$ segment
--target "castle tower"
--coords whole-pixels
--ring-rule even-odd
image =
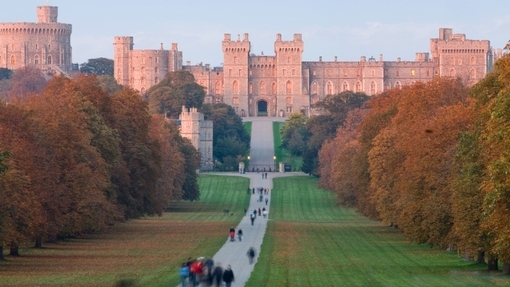
[[[236,41],[232,41],[230,34],[225,34],[222,44],[222,49],[224,56],[224,61],[223,65],[224,69],[223,94],[223,102],[233,106],[236,111],[248,108],[248,78],[249,72],[248,68],[250,48],[250,43],[248,38],[248,34],[244,34],[242,42],[239,35]]]
[[[130,72],[129,68],[130,58],[130,53],[133,49],[133,37],[114,37],[114,76],[118,83],[118,84],[122,85],[129,86],[130,82]]]
[[[453,34],[452,28],[439,28],[439,38],[434,38],[430,39],[430,48],[432,55],[432,59],[436,66],[435,76],[448,76],[462,79],[467,84],[471,85],[482,79],[487,73],[491,71],[493,62],[493,53],[488,40],[467,40],[465,34]]]
[[[294,34],[293,41],[282,41],[281,34],[277,34],[276,40],[274,44],[274,48],[276,56],[277,73],[277,101],[276,105],[277,113],[281,114],[282,110],[286,116],[294,111],[298,111],[302,106],[309,106],[309,101],[308,97],[304,97],[303,93],[302,54],[304,50],[304,45],[301,34]]]
[[[181,128],[180,132],[182,137],[188,138],[196,149],[200,152],[201,158],[201,170],[212,170],[213,166],[213,125],[212,121],[204,121],[204,115],[198,112],[196,108],[191,108],[188,110],[184,105],[179,118],[181,122]]]
[[[49,74],[56,73],[66,73],[72,70],[72,50],[71,43],[72,25],[68,24],[58,23],[58,7],[52,6],[41,6],[37,8],[38,23],[32,23],[23,22],[13,23],[0,23],[0,67],[12,69],[18,69],[27,66],[33,66]]]

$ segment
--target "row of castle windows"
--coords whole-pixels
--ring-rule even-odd
[[[27,33],[32,34],[36,33],[38,34],[42,33],[59,34],[69,34],[71,30],[65,29],[56,29],[30,28],[2,28],[4,29],[0,29],[1,34],[12,33]]]
[[[140,69],[140,73],[142,74],[146,74],[144,73],[146,72],[144,67],[141,67]],[[155,73],[158,73],[158,67],[155,67],[154,70]],[[133,73],[135,73],[135,67],[133,67],[132,70]],[[121,68],[118,68],[118,72],[119,74],[121,70],[119,69]]]
[[[442,49],[442,53],[485,53],[485,50],[483,49]]]
[[[282,52],[300,52],[300,48],[279,48],[279,50],[277,51]]]
[[[11,55],[10,59],[10,63],[11,65],[15,65],[17,61],[15,55]],[[51,55],[48,55],[46,61],[47,59],[46,64],[50,65],[53,64],[53,59]],[[35,55],[34,58],[34,64],[36,65],[41,64],[39,59],[39,55]],[[0,63],[2,62],[1,55],[0,57]],[[63,62],[63,57],[61,62],[62,64]],[[31,60],[28,61],[31,62]]]
[[[475,57],[471,57],[470,60],[470,64],[472,65],[476,64],[476,59]],[[454,57],[451,57],[450,59],[450,63],[451,65],[455,65],[456,61]],[[462,65],[462,58],[457,58],[457,63],[458,65]]]
[[[147,83],[146,79],[147,78],[143,77],[141,79],[140,77],[140,82],[138,82],[142,85],[146,85]],[[135,83],[135,79],[133,76],[130,81],[130,85],[134,85]],[[159,83],[159,79],[160,78],[156,77],[154,79],[154,84],[158,84]],[[119,76],[120,78],[120,73]],[[119,80],[118,82],[120,82]]]
[[[246,48],[227,48],[226,47],[225,52],[246,52]]]
[[[293,92],[293,88],[292,83],[291,81],[287,81],[285,90],[287,95],[288,94],[292,94]],[[240,92],[239,85],[238,81],[234,81],[232,85],[233,93],[235,94],[239,94]],[[266,87],[265,82],[261,82],[260,85],[260,94],[265,95],[266,93]],[[220,89],[222,89],[218,81],[216,84],[216,94],[220,94],[221,93]],[[276,94],[276,83],[272,82],[272,94]],[[253,83],[249,83],[249,93],[252,94],[253,92]]]

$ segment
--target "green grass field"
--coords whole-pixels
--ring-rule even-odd
[[[25,248],[20,250],[21,257],[6,256],[6,261],[0,261],[0,286],[112,286],[117,280],[134,278],[134,286],[177,286],[179,280],[177,272],[179,265],[189,257],[213,256],[225,242],[225,236],[230,226],[235,225],[240,221],[249,202],[249,195],[245,192],[249,185],[249,180],[245,178],[201,175],[199,181],[201,192],[201,200],[194,202],[177,202],[172,204],[167,212],[161,217],[139,219],[120,224],[104,232],[44,245],[43,249]],[[229,210],[227,215],[223,210]]]
[[[383,226],[378,222],[370,220],[351,209],[339,208],[334,205],[336,201],[332,194],[316,189],[316,179],[309,177],[275,178],[271,201],[270,220],[262,248],[261,255],[247,286],[475,286],[509,286],[510,279],[498,273],[489,273],[485,271],[486,267],[463,261],[456,254],[407,243],[397,229]]]

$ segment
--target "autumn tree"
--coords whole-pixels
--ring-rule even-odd
[[[16,97],[19,101],[23,97],[32,94],[40,93],[44,88],[47,82],[41,70],[31,66],[26,67],[15,70],[12,76],[10,83],[10,89],[7,93],[7,96],[10,98]]]

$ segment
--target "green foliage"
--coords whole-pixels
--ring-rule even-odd
[[[237,115],[235,111],[231,106],[224,104],[214,104],[216,105],[204,104],[201,110],[206,120],[211,120],[213,123],[213,156],[221,164],[223,170],[236,170],[240,160],[249,154],[250,144],[250,136],[247,132],[241,118]]]
[[[108,75],[113,77],[114,75],[114,60],[100,57],[102,58],[98,58],[90,59],[85,63],[80,64],[80,70],[82,73],[91,74],[98,75],[96,76],[103,75]]]
[[[194,107],[200,110],[205,97],[205,92],[203,87],[196,83],[192,73],[185,71],[178,71],[174,72],[169,72],[161,82],[151,87],[147,93],[150,110],[153,113],[163,114],[170,118],[178,118],[178,117],[182,111],[182,107],[190,108]]]
[[[12,153],[8,151],[1,151],[0,154],[0,174],[5,174],[9,167],[7,163],[8,158],[12,155]]]
[[[0,68],[0,80],[9,79],[10,79],[13,73],[13,71],[7,68]]]

